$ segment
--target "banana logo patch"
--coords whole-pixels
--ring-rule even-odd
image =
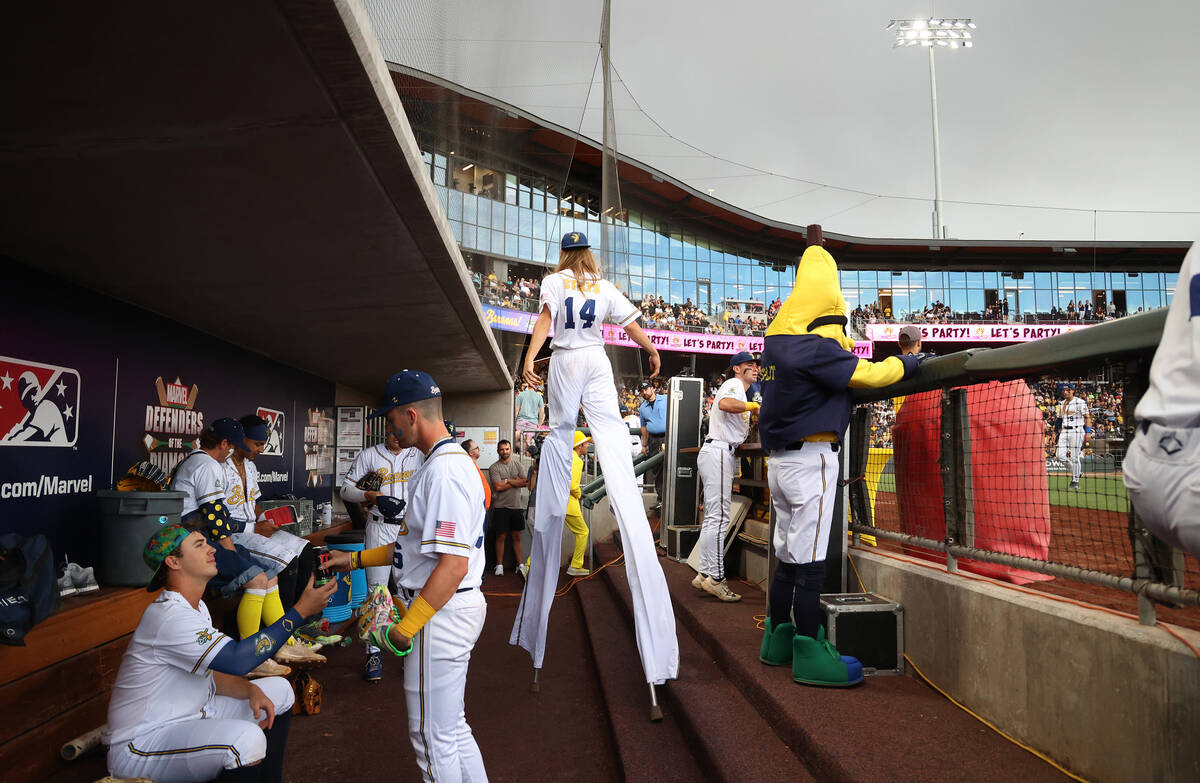
[[[255,643],[255,649],[256,655],[263,655],[271,651],[274,647],[274,643],[268,635],[260,634]]]
[[[213,631],[206,629],[197,632],[197,644],[202,646],[212,641],[213,637]]]

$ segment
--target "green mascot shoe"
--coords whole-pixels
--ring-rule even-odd
[[[787,665],[793,661],[793,638],[796,632],[793,623],[784,623],[777,627],[773,627],[769,617],[765,622],[765,630],[760,649],[760,660],[765,664],[775,666]]]
[[[827,641],[824,628],[820,627],[816,640],[805,635],[796,634],[793,640],[793,651],[792,668],[794,681],[807,685],[831,687],[848,687],[862,682],[863,678],[861,662],[850,656],[842,656],[832,644]]]

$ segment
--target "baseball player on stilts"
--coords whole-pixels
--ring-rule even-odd
[[[408,484],[409,505],[394,543],[358,552],[333,552],[326,568],[337,571],[391,564],[405,612],[401,620],[385,587],[377,585],[363,611],[360,628],[373,645],[405,659],[404,681],[410,738],[423,779],[429,783],[478,782],[487,780],[482,756],[465,717],[464,694],[469,661],[486,616],[486,602],[480,588],[484,567],[485,482],[471,457],[455,443],[443,420],[440,388],[427,373],[404,370],[387,381],[382,405],[371,416],[385,415],[402,448],[417,447],[424,455],[424,463]]]
[[[580,405],[584,409],[619,530],[633,599],[637,646],[652,698],[651,718],[661,718],[653,686],[677,677],[679,659],[674,616],[665,579],[634,475],[627,427],[621,419],[612,370],[604,351],[603,322],[617,322],[649,355],[651,379],[659,374],[660,356],[636,321],[641,314],[612,283],[602,278],[585,234],[571,232],[562,238],[559,264],[541,283],[540,310],[524,362],[523,375],[528,384],[537,381],[533,363],[553,326],[549,375],[550,432],[543,445],[538,477],[532,563],[509,642],[530,651],[536,675],[543,663],[549,614],[557,585],[561,555],[561,540],[570,486],[573,435]]]
[[[909,376],[924,357],[920,355],[893,356],[876,363],[854,356],[854,342],[845,335],[846,305],[839,286],[837,264],[820,245],[820,226],[809,226],[809,244],[798,266],[795,286],[766,333],[761,374],[763,402],[758,422],[762,446],[770,453],[768,480],[776,523],[772,543],[778,562],[769,592],[769,609],[759,659],[769,665],[792,665],[793,680],[808,685],[847,686],[862,681],[862,663],[851,657],[842,655],[826,640],[819,603],[840,475],[837,453],[852,410],[849,388],[879,388]]]
[[[402,448],[395,432],[388,431],[384,443],[361,451],[356,457],[341,486],[340,494],[344,502],[372,503],[365,528],[364,549],[392,544],[397,541],[403,524],[409,499],[409,481],[423,463],[425,457],[416,447]],[[367,641],[363,676],[369,683],[382,679],[382,659],[379,648]],[[389,564],[366,569],[368,590],[380,584],[387,588],[393,567]],[[372,474],[378,479],[378,488],[364,490],[357,485]],[[376,482],[372,479],[367,486],[374,486]]]
[[[1082,469],[1082,450],[1086,442],[1088,434],[1092,433],[1091,419],[1087,404],[1080,398],[1075,396],[1074,384],[1066,383],[1062,388],[1064,399],[1057,407],[1057,413],[1061,421],[1061,429],[1057,440],[1056,457],[1070,467],[1072,476],[1068,489],[1078,491]]]
[[[1163,541],[1186,550],[1195,557],[1200,557],[1200,380],[1200,241],[1192,245],[1183,262],[1160,342],[1151,364],[1148,389],[1136,406],[1137,430],[1123,464],[1124,480],[1137,514],[1148,530]]]
[[[697,458],[697,467],[703,489],[704,515],[698,542],[700,549],[700,569],[691,585],[726,602],[736,602],[742,597],[729,588],[724,575],[724,543],[730,520],[732,484],[737,472],[736,448],[744,442],[748,434],[751,415],[760,408],[759,403],[747,401],[747,391],[758,379],[759,369],[758,358],[746,351],[732,355],[730,365],[733,375],[719,388],[709,415],[709,431]]]

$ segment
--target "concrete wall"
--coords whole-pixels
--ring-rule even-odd
[[[512,440],[513,436],[514,402],[514,392],[510,389],[496,391],[454,395],[443,399],[443,412],[446,418],[454,422],[456,426],[500,426],[500,439]]]
[[[957,699],[1026,744],[1040,750],[1074,772],[1098,783],[1125,781],[1200,781],[1200,659],[1162,628],[1141,626],[1134,620],[1023,593],[993,583],[967,579],[903,560],[855,549],[852,555],[866,589],[904,604],[907,653],[925,675]],[[1200,633],[1176,629],[1194,645],[1200,646]]]

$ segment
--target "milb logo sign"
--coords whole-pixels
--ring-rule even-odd
[[[80,375],[75,369],[0,356],[0,447],[25,446],[73,447],[77,442],[80,396]]]

